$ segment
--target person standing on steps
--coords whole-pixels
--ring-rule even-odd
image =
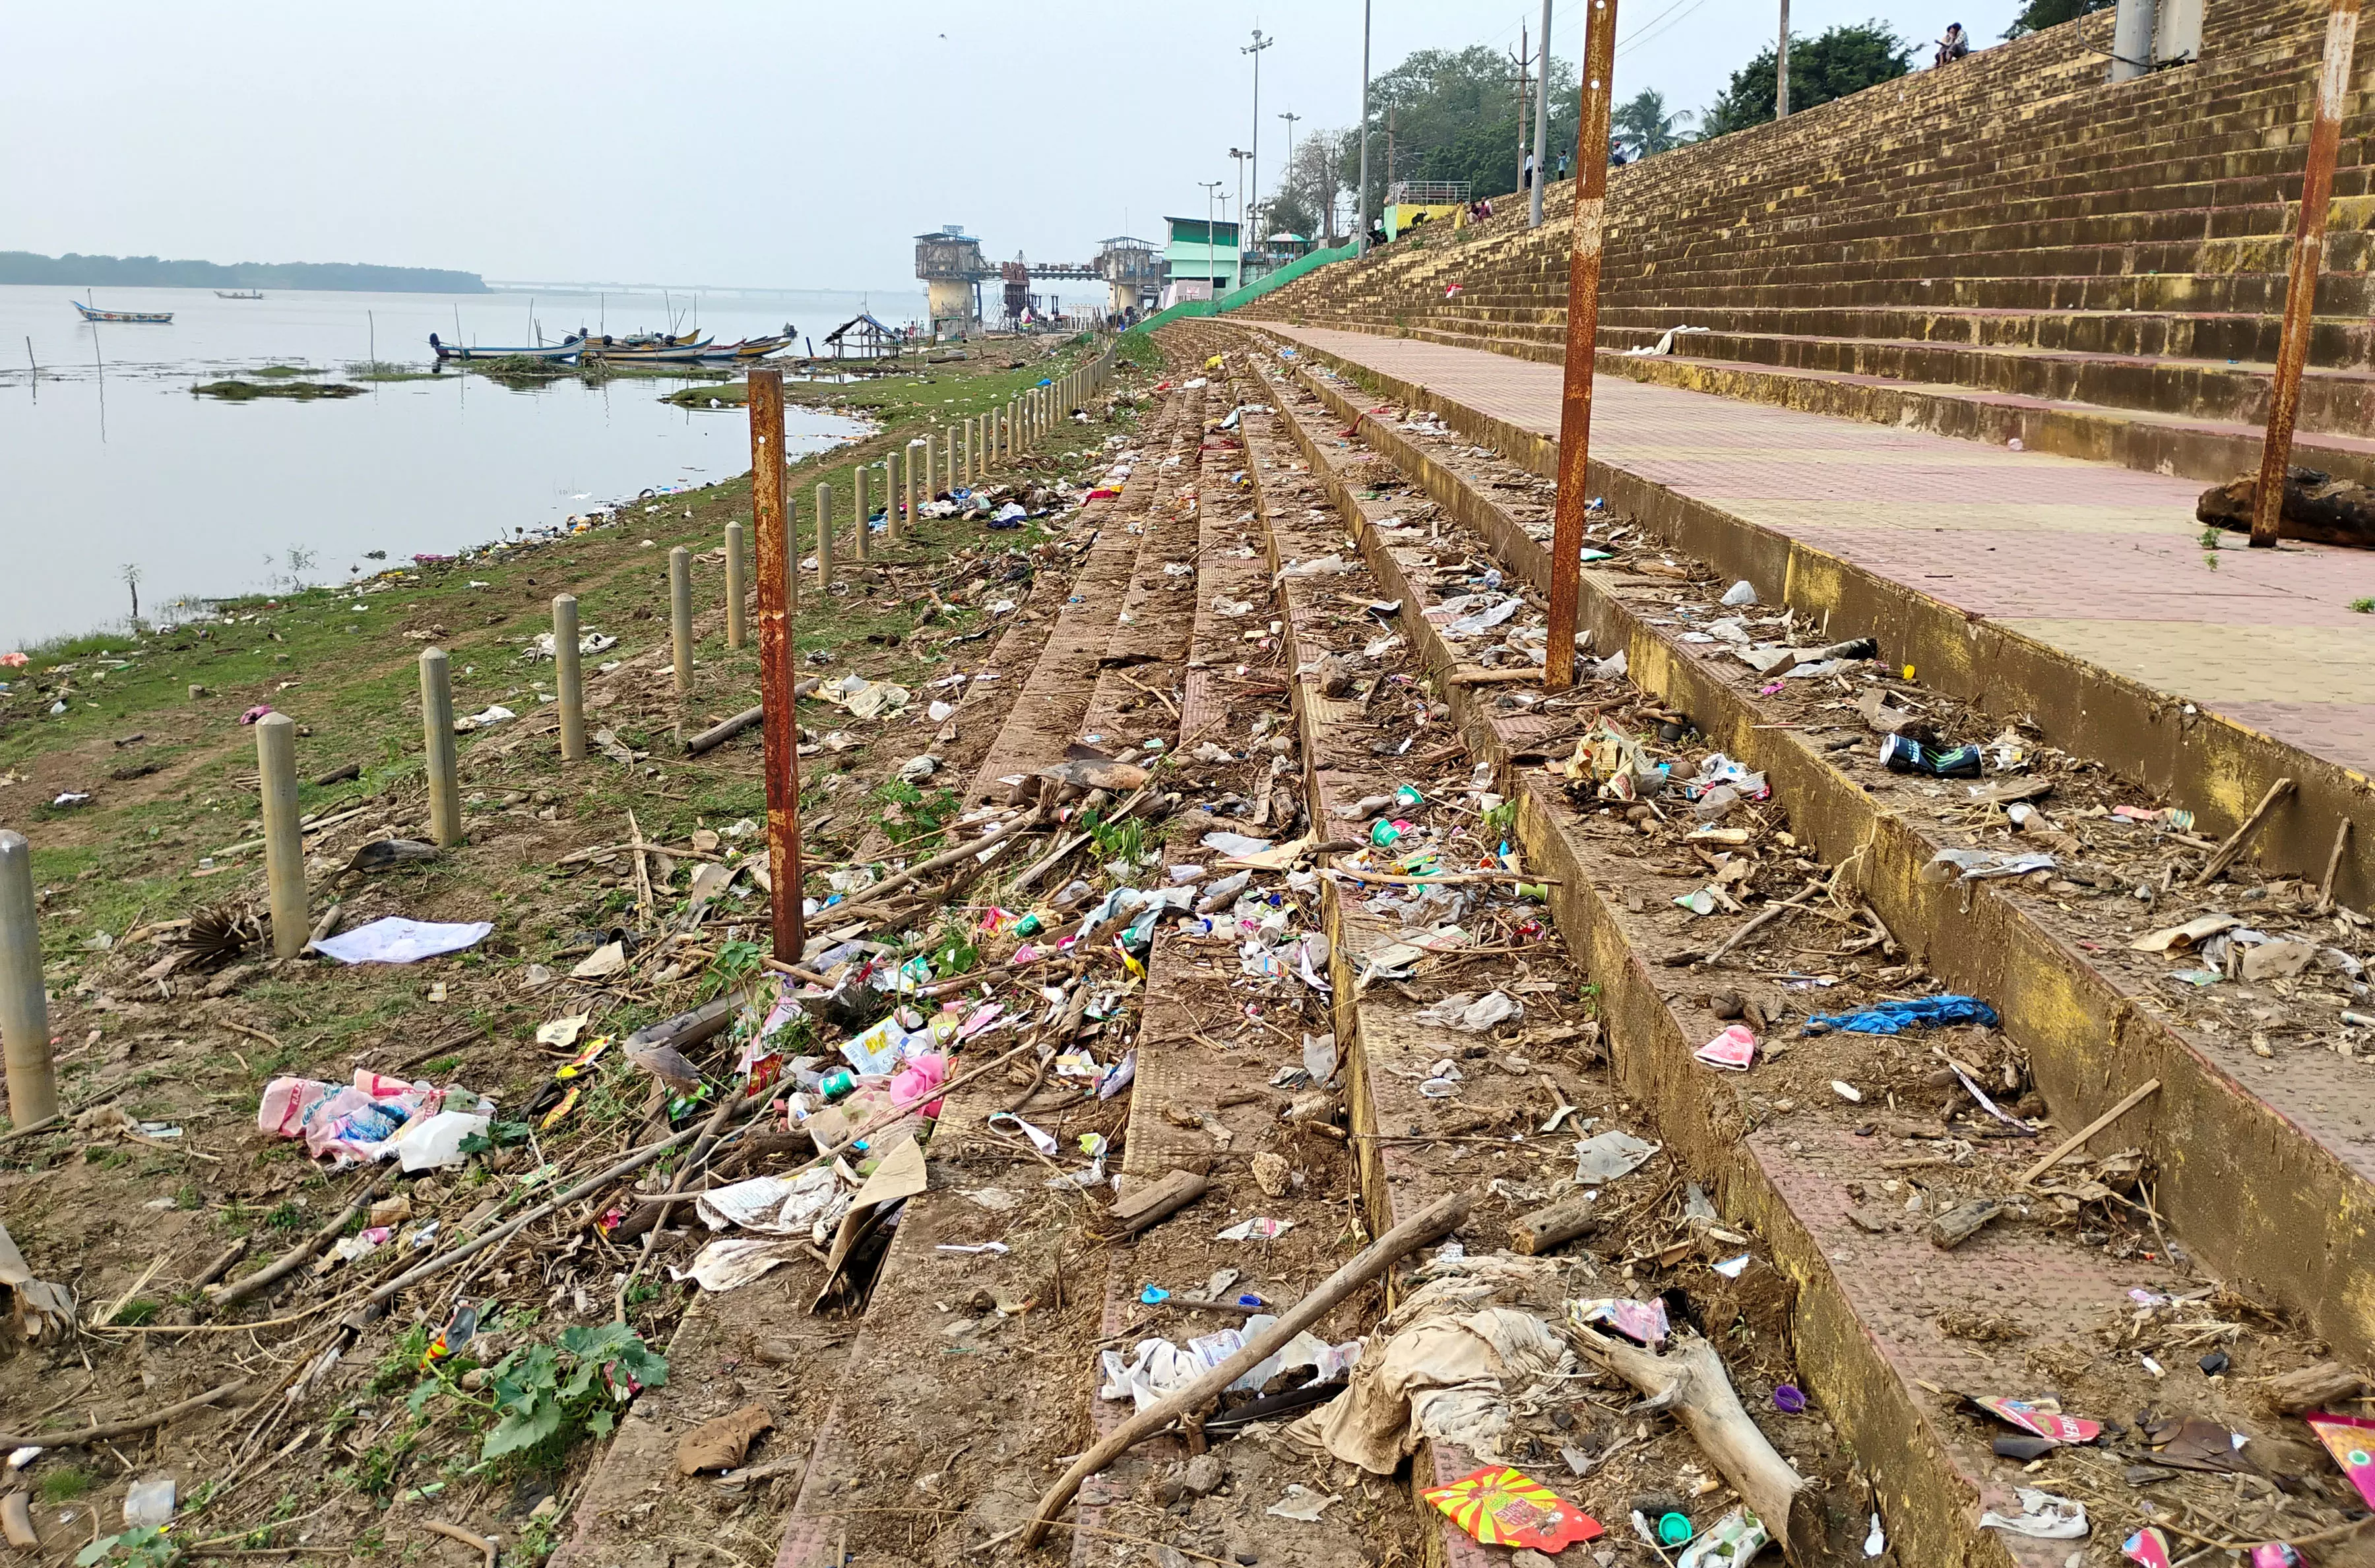
[[[1958,60],[1969,54],[1969,45],[1961,24],[1957,22],[1950,25],[1939,43],[1932,68],[1942,67],[1952,61]]]

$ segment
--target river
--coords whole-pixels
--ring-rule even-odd
[[[476,345],[551,340],[582,325],[616,334],[691,324],[687,297],[622,293],[551,297],[270,291],[263,301],[221,300],[209,289],[102,289],[100,309],[173,312],[171,324],[87,324],[69,306],[80,290],[7,285],[0,297],[0,651],[122,625],[131,607],[127,572],[136,572],[144,616],[171,605],[343,577],[369,565],[364,552],[444,553],[553,523],[646,489],[697,485],[748,471],[748,429],[739,410],[685,409],[661,401],[685,381],[623,377],[592,386],[571,378],[522,389],[473,374],[376,383],[349,399],[227,401],[191,394],[192,385],[275,365],[303,365],[334,382],[371,359],[427,368],[429,333]],[[860,308],[857,295],[801,297],[799,304],[701,302],[699,326],[723,343],[794,325],[816,339]],[[847,417],[788,407],[786,446],[795,458],[861,433]],[[902,324],[922,301],[880,295],[875,312]]]

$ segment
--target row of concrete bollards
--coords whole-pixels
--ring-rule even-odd
[[[1106,364],[1101,360],[1047,385],[1034,387],[988,414],[930,432],[885,458],[880,484],[887,542],[901,543],[926,501],[978,483],[996,463],[1010,461],[1036,443],[1065,412],[1104,383]],[[30,843],[20,833],[0,829],[0,1032],[10,1120],[19,1129],[47,1122],[58,1113]],[[281,959],[301,954],[311,936],[293,719],[274,712],[255,724],[266,876],[275,952]],[[463,825],[449,655],[432,646],[419,658],[431,838],[443,848],[462,843]],[[551,601],[560,757],[574,763],[586,756],[578,600],[565,593]],[[668,574],[674,680],[679,696],[691,690],[693,640],[690,552],[679,545],[668,553]],[[743,648],[749,636],[744,602],[749,586],[743,525],[730,522],[725,528],[727,647]],[[818,584],[829,591],[834,580],[834,490],[828,482],[816,487]],[[859,466],[852,480],[853,560],[869,560],[869,467]],[[797,608],[798,530],[785,527],[786,559],[777,569],[791,608]]]

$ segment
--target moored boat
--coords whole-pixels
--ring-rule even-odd
[[[95,309],[80,301],[71,301],[86,322],[128,324],[171,324],[173,313],[170,312],[155,312],[107,311]]]
[[[230,300],[260,301],[266,297],[261,290],[236,290],[227,291],[219,289],[214,291],[218,298]]]
[[[429,342],[439,362],[523,359],[566,364],[574,360],[581,349],[582,340],[575,337],[565,338],[558,344],[529,347],[465,346],[443,343],[437,333],[431,332]]]

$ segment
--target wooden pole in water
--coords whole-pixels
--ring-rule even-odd
[[[2260,474],[2254,498],[2249,545],[2266,548],[2277,543],[2285,484],[2294,436],[2300,384],[2314,324],[2313,307],[2324,251],[2325,234],[2345,100],[2348,96],[2360,0],[2335,0],[2329,14],[2322,65],[2309,143]]]
[[[462,843],[462,814],[455,760],[454,707],[450,684],[450,660],[445,651],[431,646],[419,655],[419,679],[423,712],[425,768],[428,784],[431,838],[438,845],[449,847]]]
[[[311,937],[300,817],[294,743],[295,722],[283,713],[266,714],[255,725],[259,772],[259,788],[266,868],[275,955],[284,960],[299,956]]]
[[[819,483],[815,491],[816,509],[817,579],[821,592],[829,592],[834,581],[834,568],[833,533],[833,492],[831,483]]]
[[[0,1053],[4,1053],[9,1111],[13,1126],[20,1129],[51,1120],[58,1109],[29,841],[13,831],[0,830]]]
[[[1590,0],[1581,112],[1577,141],[1577,187],[1572,231],[1558,473],[1555,491],[1545,687],[1554,691],[1571,689],[1575,677],[1575,641],[1578,619],[1580,557],[1588,500],[1589,447],[1608,160],[1617,0]]]
[[[689,550],[681,545],[670,548],[668,562],[671,633],[675,690],[680,698],[691,690],[692,668],[692,612]]]
[[[727,646],[738,651],[747,644],[745,597],[747,591],[747,573],[745,562],[745,530],[739,522],[730,522],[725,527],[727,600]]]
[[[796,531],[786,514],[783,461],[782,372],[778,367],[758,367],[748,377],[748,404],[752,451],[753,536],[756,558],[760,665],[771,888],[773,953],[779,962],[798,963],[805,947],[798,806],[798,726],[795,711],[796,677],[790,613],[797,604],[798,556]]]
[[[582,760],[585,754],[581,665],[578,601],[573,595],[557,595],[552,601],[557,700],[561,758],[565,763]]]

